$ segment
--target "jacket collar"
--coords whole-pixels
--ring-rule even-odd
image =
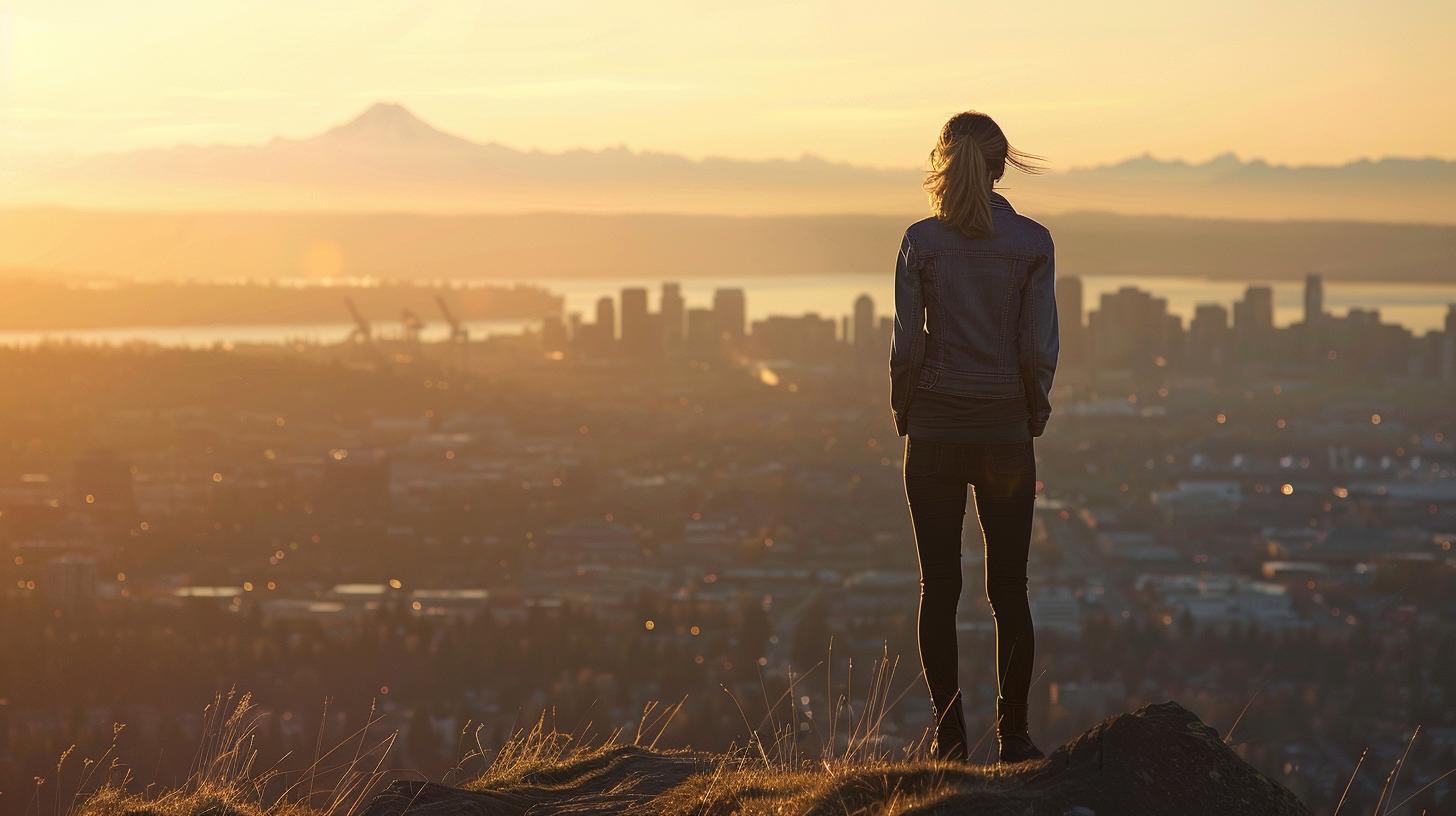
[[[993,190],[990,194],[990,203],[993,208],[1000,208],[1014,213],[1016,212],[1012,206],[1006,198],[998,192]]]

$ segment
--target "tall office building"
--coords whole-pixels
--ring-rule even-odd
[[[662,339],[668,349],[675,350],[682,345],[685,329],[686,306],[679,282],[664,282],[662,287],[660,308]]]
[[[1273,290],[1270,286],[1252,285],[1246,288],[1243,300],[1235,303],[1233,317],[1234,329],[1236,333],[1263,333],[1272,331],[1274,322]]]
[[[616,328],[615,305],[612,298],[604,296],[598,299],[596,306],[596,324],[600,339],[608,345],[616,339]]]
[[[1234,341],[1241,359],[1250,361],[1262,358],[1269,353],[1274,334],[1274,318],[1273,289],[1268,286],[1252,285],[1246,288],[1244,298],[1233,305],[1233,325]]]
[[[1304,293],[1304,321],[1307,326],[1314,326],[1324,315],[1324,290],[1322,276],[1317,274],[1306,275]]]
[[[1329,327],[1324,308],[1324,290],[1322,276],[1315,274],[1306,275],[1304,290],[1304,323],[1296,329],[1302,333],[1303,349],[1306,364],[1316,366],[1324,365],[1329,362],[1326,356],[1329,344]]]
[[[1448,311],[1445,318],[1444,328],[1439,346],[1438,375],[1445,382],[1456,382],[1456,304],[1448,304]]]
[[[731,341],[738,341],[745,337],[746,321],[746,295],[742,288],[721,288],[714,291],[713,307],[721,333]]]
[[[874,347],[877,336],[875,330],[875,313],[873,300],[869,294],[862,294],[854,300],[853,315],[853,343],[856,348],[862,351]]]
[[[1218,304],[1198,304],[1195,308],[1195,313],[1190,323],[1187,341],[1187,361],[1194,371],[1211,372],[1227,364],[1231,338],[1228,309]]]
[[[588,354],[607,355],[612,353],[616,345],[616,313],[614,300],[609,295],[597,299],[595,311],[595,322],[578,335],[577,346]]]
[[[1095,364],[1100,368],[1134,368],[1153,363],[1159,357],[1167,357],[1171,351],[1171,330],[1176,324],[1167,313],[1167,300],[1130,286],[1101,296],[1099,309],[1089,314],[1088,333],[1095,356]]]
[[[646,288],[638,287],[630,287],[621,289],[620,298],[620,339],[623,352],[630,355],[641,355],[650,351],[654,345],[648,306],[648,292]]]
[[[1083,319],[1084,292],[1082,280],[1078,276],[1073,275],[1058,278],[1056,282],[1055,295],[1058,317],[1060,340],[1060,354],[1061,362],[1066,365],[1080,365],[1086,362],[1087,357],[1085,325]]]
[[[706,308],[690,308],[686,314],[686,345],[694,353],[700,355],[710,354],[716,348],[720,338],[720,331],[717,325],[716,316],[713,310]]]

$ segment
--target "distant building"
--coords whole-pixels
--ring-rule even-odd
[[[652,323],[649,314],[647,289],[640,287],[629,287],[621,290],[620,338],[622,349],[626,354],[640,356],[648,354],[658,346],[658,338],[653,336]]]
[[[1228,362],[1232,339],[1228,310],[1219,304],[1198,304],[1189,326],[1186,361],[1194,371],[1205,373],[1216,371],[1224,367]]]
[[[1242,361],[1268,360],[1274,335],[1274,308],[1272,286],[1252,285],[1247,288],[1243,299],[1233,305],[1233,328],[1235,344]]]
[[[1056,282],[1055,295],[1058,317],[1061,350],[1060,359],[1062,364],[1072,366],[1082,366],[1087,360],[1087,341],[1085,324],[1083,319],[1084,301],[1084,293],[1083,282],[1079,276],[1071,275],[1063,277],[1059,277]]]
[[[1439,379],[1448,382],[1456,382],[1456,304],[1450,304],[1445,319],[1445,327],[1439,341],[1437,369]]]
[[[663,342],[669,350],[677,351],[684,342],[686,306],[680,284],[675,282],[664,282],[662,286],[660,309],[661,332]]]
[[[1304,292],[1304,320],[1307,325],[1312,326],[1319,322],[1324,315],[1324,290],[1322,276],[1317,274],[1311,274],[1306,276]]]
[[[605,345],[603,350],[612,345],[616,338],[616,323],[615,306],[612,298],[603,296],[597,300],[596,310],[597,340]]]
[[[1172,348],[1172,331],[1176,326],[1167,311],[1167,301],[1135,287],[1128,286],[1102,295],[1099,308],[1090,315],[1088,330],[1097,368],[1138,368],[1154,365],[1159,358],[1166,358]]]
[[[863,353],[877,345],[878,338],[875,329],[875,312],[873,299],[867,294],[861,294],[854,300],[853,315],[853,345]]]
[[[1328,362],[1326,353],[1328,344],[1326,314],[1324,308],[1324,290],[1322,276],[1315,274],[1306,275],[1304,294],[1304,319],[1302,325],[1296,327],[1296,332],[1303,332],[1303,364],[1307,366],[1325,366]]]
[[[713,309],[719,328],[723,336],[730,341],[739,341],[744,337],[747,323],[746,294],[742,288],[721,288],[714,291]]]
[[[715,312],[707,308],[691,308],[686,313],[686,345],[689,351],[699,356],[707,355],[716,351],[721,337]]]

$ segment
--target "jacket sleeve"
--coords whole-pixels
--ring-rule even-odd
[[[894,318],[889,361],[891,388],[890,401],[897,434],[904,436],[908,429],[908,412],[917,382],[924,351],[924,322],[925,304],[919,272],[920,262],[916,255],[914,244],[907,230],[902,240],[896,263],[894,285]]]
[[[1041,436],[1051,413],[1050,394],[1059,352],[1059,329],[1055,295],[1054,262],[1054,246],[1049,233],[1045,238],[1043,251],[1034,260],[1021,294],[1021,318],[1018,333],[1019,366],[1029,408],[1029,429],[1033,437]]]

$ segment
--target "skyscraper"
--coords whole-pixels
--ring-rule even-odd
[[[1253,361],[1268,353],[1274,334],[1274,312],[1272,288],[1268,286],[1252,285],[1246,288],[1243,300],[1235,302],[1233,312],[1233,326],[1234,338],[1241,360]]]
[[[1086,362],[1086,335],[1083,313],[1084,294],[1082,280],[1077,276],[1073,275],[1057,278],[1055,296],[1057,306],[1062,362],[1067,365],[1080,365]]]
[[[1165,357],[1171,352],[1170,329],[1175,325],[1169,319],[1166,299],[1154,297],[1148,292],[1129,286],[1101,296],[1099,308],[1089,316],[1088,333],[1096,355],[1095,364],[1100,368],[1136,368],[1152,363],[1159,357]]]
[[[713,310],[705,308],[691,308],[686,313],[686,345],[692,353],[699,355],[709,355],[715,350],[720,339],[720,333]]]
[[[1234,328],[1236,332],[1262,333],[1272,331],[1274,322],[1273,287],[1261,285],[1250,285],[1246,290],[1243,299],[1234,305]]]
[[[875,330],[875,317],[873,300],[869,294],[862,294],[854,300],[853,319],[853,345],[862,352],[874,347],[877,336]]]
[[[1314,326],[1324,315],[1324,292],[1322,276],[1317,274],[1308,274],[1305,279],[1304,298],[1304,321],[1307,326]]]
[[[1444,323],[1444,331],[1441,335],[1441,341],[1439,346],[1438,375],[1445,382],[1456,382],[1456,304],[1448,304],[1448,309]]]
[[[721,288],[714,291],[713,308],[721,333],[731,341],[741,340],[745,336],[746,318],[746,295],[742,288]]]
[[[641,287],[629,287],[621,289],[621,323],[620,332],[623,351],[631,355],[643,355],[651,351],[656,345],[654,341],[648,307],[648,290]]]
[[[597,339],[600,344],[600,350],[605,352],[614,346],[616,335],[615,303],[611,297],[605,296],[598,299],[596,306],[596,325]]]
[[[676,351],[682,344],[685,330],[685,317],[686,307],[680,284],[675,282],[664,282],[662,287],[660,311],[661,317],[662,340],[668,349]]]
[[[1206,303],[1197,305],[1189,327],[1187,357],[1190,367],[1198,371],[1210,372],[1221,368],[1227,361],[1230,343],[1229,312],[1223,305]]]

